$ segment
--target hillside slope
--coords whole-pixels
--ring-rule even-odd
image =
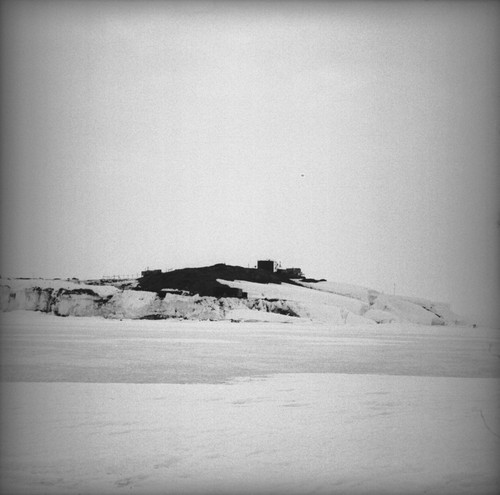
[[[302,317],[338,324],[347,323],[414,323],[424,325],[460,325],[465,324],[464,320],[452,312],[448,304],[436,303],[423,299],[387,295],[379,292],[346,284],[332,284],[325,282],[311,282],[303,283],[298,280],[294,281],[293,285],[288,283],[276,284],[261,284],[245,281],[232,281],[219,279],[219,282],[247,292],[249,298],[281,299],[293,304],[297,313]]]

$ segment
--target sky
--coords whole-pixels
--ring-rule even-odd
[[[285,267],[301,267],[307,276],[361,285],[389,293],[424,297],[450,303],[455,311],[483,324],[500,325],[499,200],[499,53],[500,3],[491,1],[323,2],[49,1],[2,2],[2,45],[1,276],[98,278],[104,275],[134,275],[147,267],[167,269],[225,263],[253,267],[258,259],[276,259]]]

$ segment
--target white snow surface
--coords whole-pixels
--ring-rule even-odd
[[[372,310],[380,310],[394,314],[399,321],[409,321],[413,323],[418,323],[426,325],[440,324],[444,324],[444,321],[430,311],[419,305],[395,296],[382,294],[377,297],[372,306]]]
[[[246,292],[250,298],[282,299],[293,303],[293,308],[301,317],[321,321],[327,321],[333,324],[373,324],[374,322],[360,315],[368,309],[368,305],[358,300],[340,295],[307,288],[285,283],[279,284],[262,284],[245,281],[230,281],[219,279],[217,281],[228,286],[241,289]]]
[[[306,287],[322,291],[329,292],[352,298],[358,299],[370,305],[370,309],[362,314],[367,318],[372,319],[378,323],[387,323],[393,321],[418,323],[426,325],[454,324],[461,325],[466,324],[465,320],[452,312],[449,304],[441,302],[436,302],[421,298],[405,296],[387,295],[378,291],[355,285],[327,281],[310,283],[297,280],[298,283]]]
[[[353,285],[330,282],[319,282],[309,283],[297,281],[300,286],[285,283],[279,284],[262,284],[245,281],[230,281],[218,279],[219,282],[232,287],[239,288],[248,293],[249,297],[257,298],[280,299],[293,302],[298,313],[301,317],[319,321],[327,321],[333,324],[362,324],[400,322],[406,322],[427,325],[460,324],[465,323],[451,311],[448,305],[441,303],[436,303],[423,299],[386,295],[376,291]]]
[[[343,307],[349,311],[359,315],[369,306],[356,299],[336,294],[320,291],[314,291],[298,286],[286,283],[278,284],[262,284],[245,281],[229,281],[218,279],[218,282],[233,287],[240,288],[247,292],[249,297],[259,298],[260,297],[280,299],[284,299],[305,304],[311,303],[316,304],[333,305],[339,307]]]
[[[3,493],[76,493],[207,494],[269,493],[292,494],[323,493],[361,494],[394,493],[498,494],[498,439],[485,427],[481,415],[492,425],[498,425],[498,412],[494,405],[499,398],[497,380],[365,375],[281,374],[272,377],[251,380],[237,379],[222,385],[43,383],[8,383],[2,385],[3,412],[10,426],[3,434]]]
[[[23,311],[2,313],[0,489],[5,494],[309,494],[497,494],[500,488],[497,466],[500,452],[499,381],[500,340],[497,330],[403,324],[340,326],[291,318],[286,322],[179,321],[109,320],[97,317],[77,318]]]

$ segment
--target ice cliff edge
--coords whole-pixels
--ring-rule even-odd
[[[393,296],[360,287],[328,282],[320,282],[262,283],[245,280],[232,280],[216,279],[219,286],[240,290],[249,296],[243,298],[202,296],[177,290],[148,291],[134,289],[134,283],[111,285],[81,282],[76,280],[21,279],[0,279],[0,307],[2,311],[29,310],[64,316],[98,316],[107,318],[154,319],[178,318],[201,320],[226,320],[295,321],[299,318],[335,324],[369,324],[407,322],[428,325],[461,325],[466,323],[451,311],[449,305],[421,299]]]

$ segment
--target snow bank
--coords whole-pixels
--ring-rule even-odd
[[[365,307],[359,314],[378,323],[401,322],[407,322],[428,325],[462,325],[467,324],[464,320],[450,310],[450,305],[421,298],[402,296],[393,296],[363,287],[349,284],[337,283],[328,281],[309,283],[296,280],[303,286],[320,291],[336,294],[361,301],[369,305],[369,309]]]
[[[398,321],[397,316],[390,312],[378,309],[370,309],[364,314],[365,318],[369,318],[377,323],[392,323]]]
[[[217,281],[223,284],[233,287],[240,288],[247,292],[249,297],[263,297],[269,299],[283,299],[298,302],[305,304],[312,303],[322,304],[342,307],[351,312],[360,315],[369,307],[359,300],[332,293],[311,290],[307,288],[285,283],[279,284],[262,284],[244,281],[227,281],[218,279]]]
[[[166,294],[159,311],[163,315],[167,317],[178,317],[199,320],[221,320],[225,318],[225,308],[228,307],[230,308],[237,304],[234,300],[227,301],[221,299],[220,301],[214,297],[186,296],[171,294]]]
[[[113,285],[93,285],[71,280],[8,279],[0,281],[0,301],[2,311],[27,310],[50,312],[62,316],[102,316],[108,318],[179,318],[204,320],[245,319],[276,321],[273,316],[256,314],[250,315],[248,311],[269,313],[320,321],[338,325],[347,324],[351,325],[396,322],[416,323],[425,325],[464,324],[463,320],[453,313],[448,305],[422,299],[387,295],[358,286],[328,282],[304,283],[297,285],[285,283],[277,284],[271,283],[265,284],[239,280],[231,281],[216,279],[219,283],[242,290],[248,294],[248,299],[226,297],[222,298],[193,296],[164,292],[161,297],[155,292],[131,290],[127,286],[120,288]]]
[[[392,313],[396,317],[398,321],[408,321],[414,323],[426,325],[442,325],[446,322],[441,318],[421,306],[395,296],[382,294],[377,297],[372,306],[372,309],[377,310],[381,310],[385,312]]]
[[[0,285],[0,298],[2,311],[9,311],[22,309],[34,311],[40,311],[47,312],[51,310],[51,301],[53,289],[43,289],[38,287],[11,289],[11,287],[6,285]]]
[[[224,320],[289,321],[287,317],[298,316],[295,305],[282,300],[269,301],[260,299],[219,298],[181,295],[166,292],[161,297],[155,292],[128,290],[120,290],[113,286],[88,285],[70,281],[36,280],[6,280],[0,287],[1,306],[2,311],[27,310],[53,313],[59,316],[102,316],[106,318],[117,319],[128,318],[133,319],[150,318],[154,319],[175,318],[202,320]]]
[[[51,303],[51,308],[54,313],[59,316],[93,316],[99,314],[102,305],[105,301],[92,291],[86,292],[75,291],[63,289],[59,289],[53,297]]]
[[[440,302],[435,302],[425,299],[421,298],[402,296],[398,296],[402,299],[408,301],[412,303],[420,306],[429,311],[433,313],[439,318],[443,320],[449,324],[462,325],[466,324],[466,321],[453,312],[452,312],[449,304]]]
[[[363,317],[362,314],[368,309],[368,305],[358,300],[332,293],[317,291],[307,288],[284,283],[280,284],[262,284],[245,281],[229,281],[218,279],[218,282],[232,287],[239,288],[248,293],[249,298],[263,298],[271,300],[284,300],[291,303],[299,316],[320,321],[327,321],[334,324],[359,323],[374,323],[373,321]]]
[[[47,312],[52,312],[60,316],[93,316],[101,313],[100,310],[101,306],[112,296],[102,297],[91,289],[87,288],[68,289],[62,288],[56,289],[35,287],[12,290],[10,287],[2,286],[1,291],[1,307],[2,311],[22,310],[27,310]]]
[[[157,294],[152,292],[125,290],[115,294],[107,303],[103,309],[103,316],[117,318],[141,318],[150,314],[154,314],[157,307],[156,301],[157,299]]]

